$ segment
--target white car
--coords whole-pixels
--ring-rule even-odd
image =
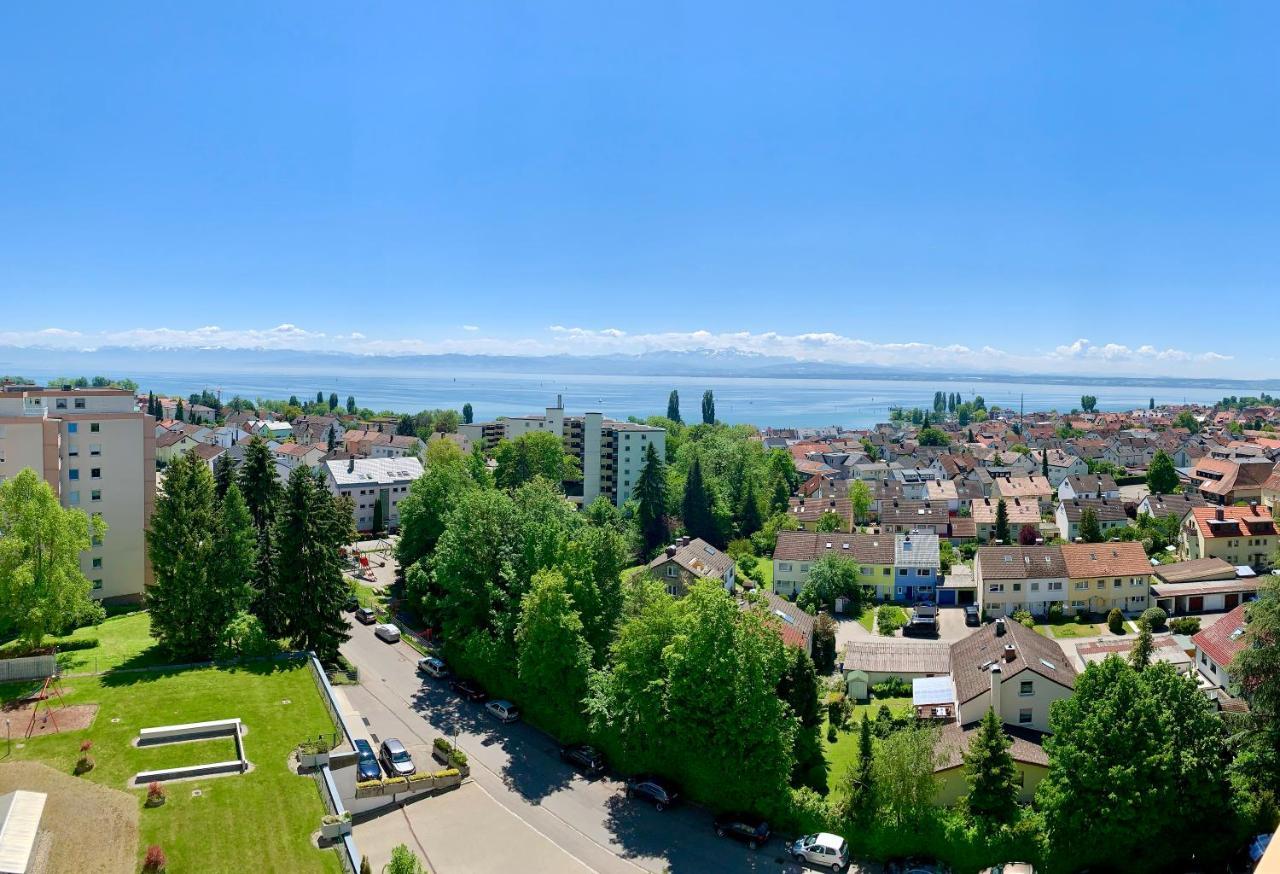
[[[520,717],[518,709],[515,705],[508,701],[504,700],[493,700],[486,703],[485,708],[496,718],[501,722],[506,723],[516,722]]]
[[[387,623],[376,625],[373,633],[379,638],[388,643],[395,643],[400,641],[401,635],[399,628],[393,624]]]
[[[829,833],[814,833],[799,839],[786,848],[797,863],[808,863],[838,871],[845,869],[849,862],[849,850],[847,842],[840,836]]]
[[[444,661],[436,657],[426,657],[418,660],[417,667],[418,672],[427,674],[436,678],[445,678],[449,676],[449,672]]]

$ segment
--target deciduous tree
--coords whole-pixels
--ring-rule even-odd
[[[1100,543],[1103,539],[1103,533],[1096,513],[1092,507],[1087,507],[1082,511],[1078,529],[1080,538],[1087,543]]]
[[[543,570],[534,575],[529,592],[523,596],[516,638],[518,656],[517,669],[521,684],[526,693],[526,707],[538,722],[566,741],[576,739],[584,735],[583,700],[586,694],[588,673],[592,665],[592,650],[585,637],[583,625],[563,575],[555,570]]]
[[[1180,481],[1172,459],[1164,450],[1160,449],[1156,451],[1149,466],[1146,479],[1147,485],[1151,493],[1159,495],[1177,493]]]

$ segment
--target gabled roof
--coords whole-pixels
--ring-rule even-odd
[[[1075,494],[1087,496],[1097,495],[1100,491],[1104,493],[1118,491],[1118,485],[1110,474],[1086,474],[1066,477],[1066,481]]]
[[[773,556],[774,560],[808,562],[816,560],[827,554],[837,554],[858,562],[867,564],[890,565],[894,564],[895,548],[894,535],[855,535],[837,532],[816,532],[780,530]]]
[[[816,617],[799,608],[793,603],[770,592],[766,592],[763,607],[780,625],[780,633],[784,643],[809,651]]]
[[[1233,506],[1219,507],[1197,507],[1192,509],[1191,513],[1202,536],[1208,538],[1259,536],[1275,535],[1277,531],[1271,516],[1264,507],[1254,505],[1242,507]]]
[[[1125,521],[1127,517],[1121,499],[1074,498],[1059,502],[1059,507],[1064,512],[1068,522],[1080,522],[1086,509],[1092,509],[1099,523]]]
[[[962,726],[955,722],[946,723],[940,731],[936,748],[939,754],[934,771],[936,773],[960,767],[964,764],[964,756],[981,726],[980,720]],[[1042,745],[1046,734],[1030,729],[1003,723],[1002,728],[1011,741],[1009,753],[1015,762],[1047,767],[1049,762],[1047,753]]]
[[[951,644],[951,673],[956,687],[958,702],[962,705],[990,689],[990,668],[999,663],[1004,682],[1024,671],[1030,671],[1068,688],[1074,688],[1076,671],[1056,642],[1010,620],[998,620],[979,629],[968,637]],[[1012,645],[1012,649],[1007,657],[1005,647]],[[1004,634],[996,634],[1003,626]]]
[[[1206,506],[1206,500],[1200,494],[1188,495],[1165,495],[1153,494],[1147,496],[1142,503],[1146,504],[1152,516],[1156,518],[1162,518],[1169,515],[1175,515],[1182,519],[1191,508]]]
[[[985,580],[1067,578],[1067,570],[1059,546],[985,546],[977,548],[976,559]]]
[[[1245,648],[1245,612],[1247,605],[1241,604],[1207,628],[1199,632],[1192,637],[1193,644],[1200,648],[1216,663],[1221,666],[1229,666],[1236,654]]]
[[[1132,541],[1109,543],[1062,544],[1060,548],[1070,579],[1098,577],[1146,576],[1152,574],[1152,567],[1140,542]]]
[[[944,674],[950,669],[951,647],[944,642],[907,640],[891,638],[881,640],[867,639],[853,640],[846,644],[843,665],[846,672],[853,669],[874,673],[901,674],[905,673]]]
[[[696,576],[707,578],[723,578],[734,565],[733,559],[726,553],[719,550],[700,538],[689,538],[687,544],[682,541],[674,546],[674,554],[667,554],[672,548],[665,550],[647,564],[650,569],[654,569],[672,561]]]

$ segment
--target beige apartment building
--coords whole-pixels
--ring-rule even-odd
[[[139,410],[132,392],[112,389],[48,389],[34,386],[6,385],[0,392],[0,482],[16,475],[25,468],[32,468],[50,484],[62,505],[100,516],[109,528],[105,536],[81,556],[81,568],[93,586],[94,599],[120,602],[140,600],[152,577],[146,552],[145,533],[155,503],[155,420]]]
[[[529,433],[546,432],[561,436],[567,452],[580,460],[582,481],[565,483],[566,494],[574,502],[586,506],[602,495],[619,507],[631,497],[638,483],[648,446],[653,445],[659,457],[665,459],[665,429],[646,425],[607,419],[600,412],[588,412],[578,416],[566,416],[561,398],[557,397],[557,406],[547,408],[542,416],[501,417],[494,421],[459,425],[458,432],[473,444],[479,443],[489,452],[503,439],[512,440]]]

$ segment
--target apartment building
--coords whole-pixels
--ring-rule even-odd
[[[358,531],[367,532],[372,531],[376,504],[381,504],[383,529],[395,532],[399,527],[399,503],[407,495],[412,482],[423,475],[423,467],[415,457],[398,458],[364,458],[332,459],[322,463],[330,491],[337,495],[351,498],[353,505],[353,518]]]
[[[139,601],[152,576],[145,546],[145,533],[155,501],[156,440],[154,419],[139,410],[132,392],[113,389],[48,389],[34,386],[8,385],[0,393],[0,482],[27,468],[32,468],[50,484],[63,506],[101,516],[109,530],[81,556],[81,569],[92,583],[93,598],[115,602]]]
[[[479,443],[491,452],[501,439],[513,440],[530,433],[547,432],[561,437],[567,452],[580,460],[582,481],[565,483],[566,493],[570,499],[585,506],[602,495],[619,507],[631,497],[638,483],[647,449],[652,444],[660,458],[665,458],[665,429],[639,424],[606,419],[600,412],[587,412],[579,416],[566,416],[559,395],[556,406],[547,408],[542,416],[502,417],[494,421],[459,425],[459,433],[473,443]]]
[[[1053,603],[1066,609],[1068,571],[1059,546],[985,546],[978,549],[975,557],[974,570],[978,604],[982,611],[992,617],[1008,616],[1019,610],[1026,610],[1036,616],[1045,616]]]
[[[1060,546],[1069,581],[1069,612],[1107,613],[1113,608],[1129,614],[1139,614],[1150,606],[1150,591],[1152,568],[1141,543],[1132,541],[1123,542],[1066,544]]]
[[[1217,506],[1193,507],[1184,517],[1180,533],[1179,557],[1185,560],[1204,558],[1221,558],[1236,566],[1247,565],[1257,570],[1269,569],[1271,556],[1280,545],[1280,535],[1270,512],[1265,508],[1252,503],[1248,506]]]

